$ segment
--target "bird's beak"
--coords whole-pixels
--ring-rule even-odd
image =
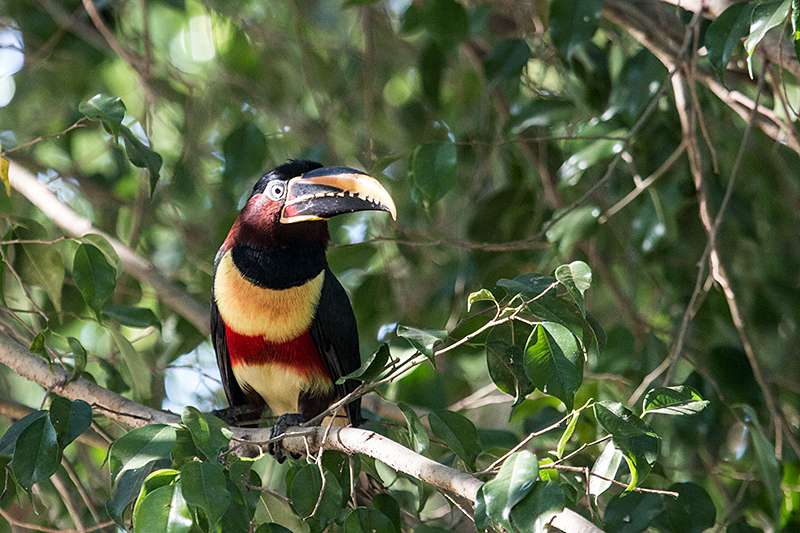
[[[325,167],[310,171],[301,176],[289,179],[285,202],[281,214],[280,222],[284,224],[317,220],[326,220],[336,215],[358,211],[369,210],[388,211],[396,221],[396,209],[392,198],[383,186],[374,178],[360,171],[345,167]]]

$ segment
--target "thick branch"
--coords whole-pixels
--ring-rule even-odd
[[[338,450],[351,454],[360,453],[378,459],[392,468],[429,483],[442,490],[470,510],[474,508],[475,496],[482,482],[465,472],[448,467],[417,454],[397,443],[374,432],[353,428],[331,428],[325,438],[327,428],[321,427],[306,428],[290,428],[290,436],[283,441],[287,450],[299,453],[313,452],[321,448]],[[179,418],[175,415],[144,406],[86,380],[80,378],[68,383],[70,374],[56,365],[51,373],[46,362],[3,334],[0,334],[0,361],[21,376],[55,393],[72,400],[82,399],[91,404],[96,413],[132,427],[139,427],[152,423],[174,424],[179,422]],[[600,529],[573,511],[565,509],[553,519],[553,525],[567,532],[580,532],[603,533]],[[252,429],[232,427],[235,440],[256,443],[263,442],[269,439],[269,429]]]
[[[77,238],[90,234],[101,234],[114,248],[121,260],[125,271],[141,282],[152,287],[160,300],[174,309],[188,320],[204,335],[210,335],[209,310],[207,305],[200,304],[189,294],[166,278],[149,262],[138,255],[132,250],[108,234],[92,226],[89,220],[80,216],[61,201],[29,171],[15,162],[10,162],[9,176],[12,187],[18,191],[68,234]]]

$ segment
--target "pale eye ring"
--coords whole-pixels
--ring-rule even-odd
[[[274,180],[268,183],[265,191],[267,195],[271,200],[276,201],[282,200],[285,196],[286,192],[286,183],[281,180]]]

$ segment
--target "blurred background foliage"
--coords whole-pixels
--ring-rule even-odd
[[[75,211],[140,254],[200,303],[209,301],[213,257],[259,174],[293,157],[365,169],[387,186],[398,206],[398,221],[360,213],[333,220],[329,262],[351,295],[366,356],[386,340],[399,350],[408,345],[393,334],[397,324],[445,329],[460,338],[475,326],[462,325],[468,294],[485,287],[502,297],[497,281],[529,273],[551,274],[557,266],[580,258],[595,273],[586,304],[609,335],[600,356],[589,358],[576,406],[591,398],[639,405],[644,386],[689,384],[712,404],[696,417],[652,421],[662,437],[660,466],[647,481],[655,488],[692,480],[712,495],[719,526],[798,527],[797,429],[800,364],[797,324],[800,319],[800,158],[792,147],[800,90],[793,70],[752,57],[755,79],[748,75],[745,50],[734,39],[733,59],[720,81],[707,55],[709,21],[661,2],[612,2],[404,0],[370,1],[156,0],[96,2],[98,25],[79,0],[7,0],[0,8],[0,137],[4,151],[65,130],[84,117],[77,106],[98,93],[120,98],[126,107],[122,124],[163,159],[157,174],[130,164],[134,140],[118,141],[96,121],[4,155],[34,174]],[[50,355],[73,354],[66,337],[78,338],[89,354],[86,370],[100,385],[123,392],[135,381],[120,355],[133,348],[151,376],[127,393],[140,402],[177,411],[189,403],[205,410],[225,406],[207,333],[163,303],[151,287],[120,271],[112,294],[95,308],[87,304],[73,265],[79,245],[14,190],[9,198],[0,193],[3,269],[2,333],[29,346],[40,331]],[[453,349],[434,368],[421,366],[383,391],[386,397],[426,410],[457,406],[482,430],[504,430],[495,438],[517,439],[564,416],[563,404],[536,391],[510,414],[513,398],[492,387],[482,346]],[[725,294],[706,268],[708,235],[699,215],[702,201],[717,214],[733,172],[738,176],[715,240],[763,378],[756,379]],[[62,491],[47,482],[37,494],[38,517],[10,489],[1,503],[23,521],[73,528]],[[781,512],[774,516],[742,403],[756,414],[780,462]],[[688,72],[707,73],[712,81],[689,84],[694,131],[686,136],[661,40],[669,39]],[[68,458],[99,509],[110,488],[101,452],[85,446]],[[734,105],[712,89],[712,82],[770,111],[784,138],[755,127],[744,152],[740,147],[748,125]],[[2,368],[0,397],[36,408],[42,401],[42,390]],[[637,33],[636,13],[651,17],[650,8],[664,17],[662,35]],[[600,436],[598,426],[581,418],[576,433],[587,444]],[[698,194],[687,152],[697,154],[706,200]],[[591,466],[603,448],[597,444],[576,457],[573,464]],[[547,450],[555,442],[545,436],[530,446]],[[685,28],[698,30],[685,44]]]

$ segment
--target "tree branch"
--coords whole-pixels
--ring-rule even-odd
[[[77,238],[90,234],[101,234],[112,245],[122,262],[124,270],[142,283],[153,287],[158,298],[188,320],[204,335],[210,335],[209,306],[197,302],[190,294],[167,279],[152,264],[110,235],[94,227],[90,221],[76,213],[59,199],[29,171],[11,160],[9,171],[11,186],[24,196],[70,236]]]

